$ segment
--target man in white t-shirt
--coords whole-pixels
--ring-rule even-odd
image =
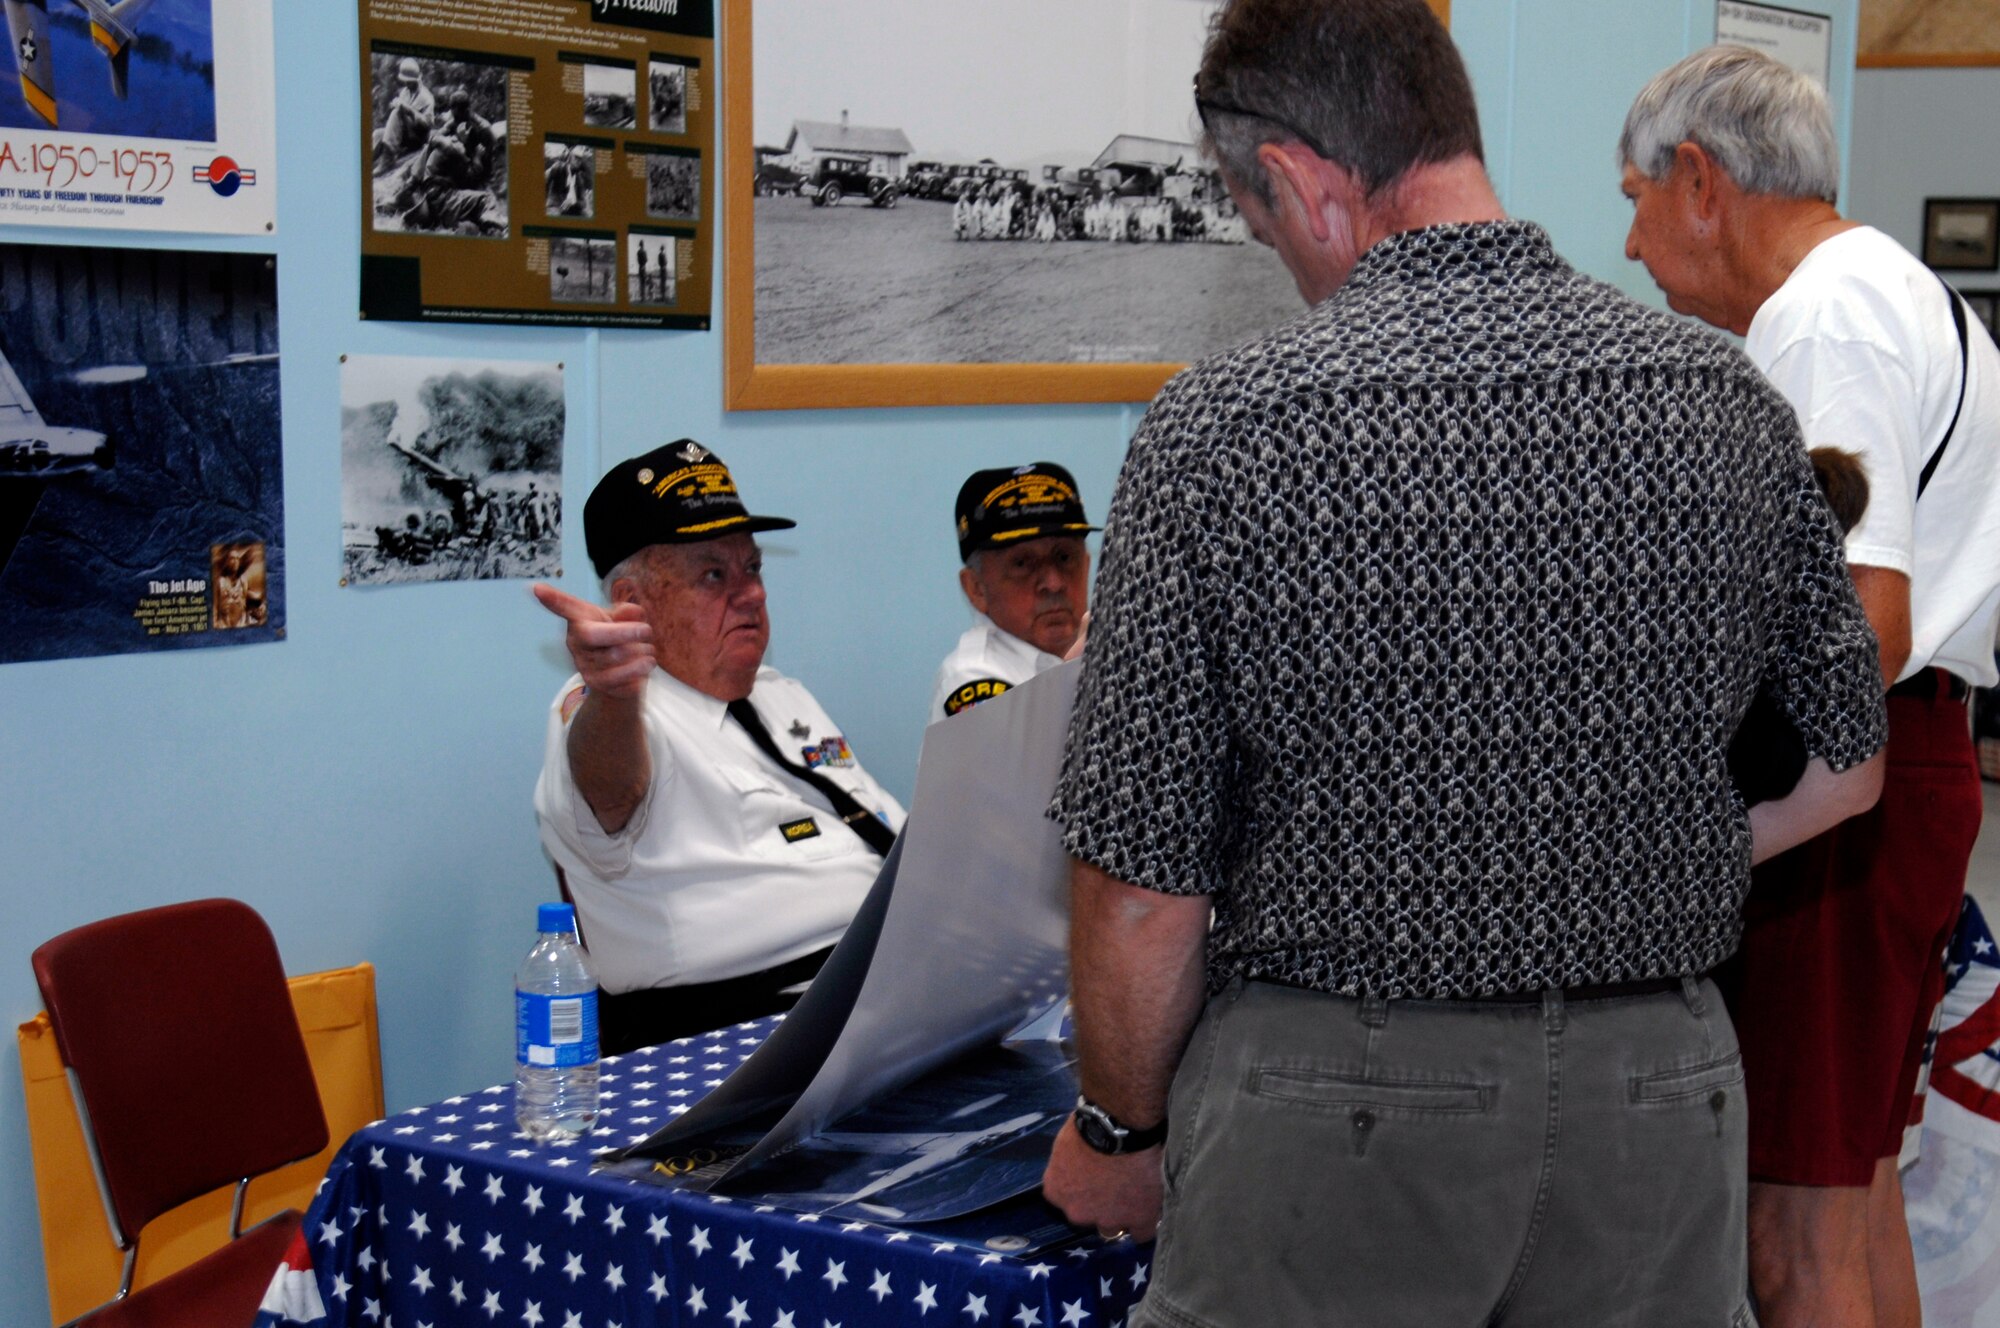
[[[565,877],[600,986],[600,1036],[607,1055],[786,1009],[844,931],[874,881],[904,811],[860,766],[841,731],[801,684],[762,664],[770,632],[755,532],[790,528],[792,520],[747,514],[727,468],[703,446],[685,439],[614,466],[585,503],[585,541],[611,607],[601,607],[537,584],[535,596],[568,624],[565,642],[577,670],[550,707],[544,768],[534,797],[543,843]]]
[[[1942,985],[1941,953],[1956,918],[1982,803],[1965,708],[1969,686],[1995,683],[1995,631],[2000,612],[2000,352],[1941,280],[1883,233],[1842,218],[1834,206],[1840,163],[1825,93],[1809,79],[1752,50],[1713,46],[1669,68],[1639,94],[1619,144],[1624,191],[1636,205],[1627,255],[1644,263],[1673,308],[1745,337],[1747,352],[1798,412],[1807,443],[1859,453],[1871,489],[1867,512],[1845,540],[1850,570],[1878,640],[1890,714],[1887,781],[1877,807],[1758,869],[1749,902],[1734,999],[1750,1102],[1751,1278],[1766,1328],[1806,1324],[1917,1325],[1919,1304],[1896,1163],[1924,1040]]]
[[[1084,537],[1099,528],[1089,524],[1072,474],[1055,463],[1040,463],[974,472],[961,487],[954,510],[961,561],[960,584],[975,613],[975,621],[942,663],[935,679],[926,721],[935,722],[1017,686],[1073,654],[1080,647],[1087,611],[1090,558]]]

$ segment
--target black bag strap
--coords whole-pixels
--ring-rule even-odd
[[[779,748],[768,730],[747,699],[728,702],[727,713],[747,732],[759,749],[790,774],[813,787],[826,798],[842,821],[878,855],[886,855],[896,836],[892,830],[837,783],[818,772],[788,758]]]
[[[1943,436],[1921,471],[1916,495],[1919,500],[1931,481],[1954,432],[1962,411],[1969,378],[1969,342],[1966,309],[1955,289],[1940,275],[1940,283],[1944,286],[1952,313],[1961,352],[1961,378],[1957,403]]]

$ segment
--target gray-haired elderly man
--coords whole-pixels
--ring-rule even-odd
[[[1871,494],[1866,514],[1846,539],[1847,562],[1880,646],[1881,685],[1888,690],[1889,738],[1884,792],[1876,808],[1758,870],[1738,968],[1726,983],[1742,1039],[1751,1113],[1749,1221],[1753,1283],[1766,1324],[1916,1325],[1919,1307],[1896,1164],[1926,1033],[1943,985],[1941,954],[1956,919],[1982,803],[1965,707],[1969,686],[1996,682],[1993,645],[2000,608],[2000,354],[1945,284],[1885,234],[1842,218],[1835,205],[1840,162],[1826,97],[1813,81],[1754,51],[1715,46],[1656,76],[1631,107],[1620,146],[1624,190],[1635,206],[1627,253],[1644,263],[1674,308],[1746,337],[1745,351],[1796,409],[1809,446],[1834,445],[1860,454]]]
[[[1746,1325],[1744,1102],[1734,1033],[1707,973],[1735,948],[1750,860],[1797,843],[1874,799],[1884,718],[1874,648],[1789,408],[1735,349],[1571,269],[1538,226],[1506,218],[1484,172],[1473,92],[1450,38],[1422,0],[1231,0],[1219,10],[1194,89],[1209,145],[1254,236],[1277,251],[1311,309],[1289,324],[1179,374],[1152,405],[1130,449],[1108,518],[1090,644],[1053,809],[1073,857],[1072,973],[1084,1100],[1054,1145],[1044,1190],[1075,1222],[1161,1240],[1134,1325]],[[1745,813],[1726,776],[1728,740],[1761,684],[1781,697],[1812,757],[1796,792]]]

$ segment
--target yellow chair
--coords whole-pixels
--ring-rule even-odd
[[[17,1029],[53,1324],[61,1324],[106,1301],[117,1291],[123,1260],[110,1232],[64,1071],[46,1013]],[[349,968],[297,976],[288,983],[328,1123],[330,1142],[325,1152],[254,1180],[242,1218],[245,1227],[287,1208],[306,1208],[337,1149],[352,1132],[384,1115],[373,965],[364,963]],[[226,1187],[176,1208],[148,1225],[142,1241],[133,1287],[143,1287],[185,1267],[227,1242],[233,1189]]]

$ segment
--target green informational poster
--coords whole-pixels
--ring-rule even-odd
[[[361,315],[368,319],[707,329],[711,311],[714,109],[714,13],[712,0],[360,0],[363,137]]]

